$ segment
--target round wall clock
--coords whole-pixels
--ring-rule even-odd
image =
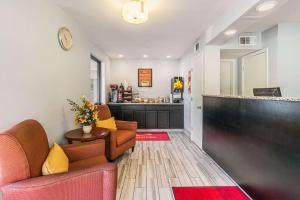
[[[63,49],[67,51],[71,49],[73,44],[72,35],[70,31],[70,30],[65,27],[63,27],[59,29],[58,34],[58,39],[60,44]]]

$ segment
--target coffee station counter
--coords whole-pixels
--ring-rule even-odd
[[[133,103],[135,102],[129,103],[111,103],[113,102],[107,104],[112,105],[169,105],[173,106],[180,105],[185,105],[182,103]]]
[[[112,114],[117,120],[134,121],[138,121],[138,128],[141,129],[184,129],[184,107],[183,103],[108,103]]]

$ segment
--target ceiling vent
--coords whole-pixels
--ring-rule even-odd
[[[245,47],[256,46],[257,44],[257,36],[240,36],[239,39],[239,46],[241,47]]]

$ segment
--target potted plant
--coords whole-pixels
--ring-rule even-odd
[[[83,96],[82,98],[81,96],[82,106],[79,105],[73,101],[69,99],[67,99],[67,100],[72,107],[71,110],[75,112],[75,116],[74,118],[75,124],[82,124],[84,133],[88,134],[91,132],[93,123],[95,123],[98,117],[98,113],[97,108],[90,100]]]

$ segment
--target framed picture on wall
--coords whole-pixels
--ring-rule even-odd
[[[150,68],[139,68],[138,71],[138,87],[152,87],[152,69]]]

